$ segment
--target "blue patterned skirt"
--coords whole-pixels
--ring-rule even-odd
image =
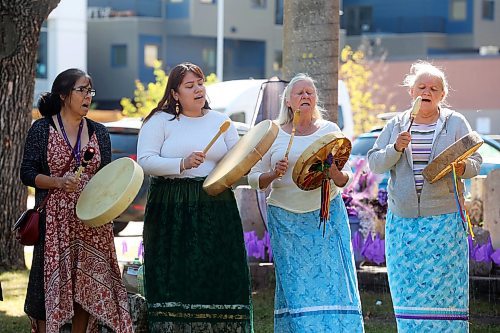
[[[386,252],[389,283],[399,332],[468,332],[468,254],[467,237],[459,213],[452,213],[435,216],[414,218],[404,218],[395,216],[390,210],[387,215],[386,232]]]
[[[276,272],[276,280],[274,326],[274,333],[343,332],[355,333],[364,331],[363,326],[360,299],[358,289],[346,208],[339,194],[331,201],[330,212],[330,222],[327,223],[325,236],[323,238],[323,228],[319,229],[319,210],[307,213],[293,213],[275,206],[268,206],[268,225]]]

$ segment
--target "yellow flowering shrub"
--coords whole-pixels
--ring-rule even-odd
[[[122,112],[124,116],[131,117],[145,117],[152,109],[156,107],[163,96],[168,80],[168,76],[162,68],[162,61],[156,60],[154,64],[154,70],[155,82],[151,82],[146,85],[137,79],[135,82],[135,88],[133,101],[129,98],[122,98],[120,102],[123,109]],[[206,85],[214,83],[218,81],[215,74],[211,72],[206,78]]]

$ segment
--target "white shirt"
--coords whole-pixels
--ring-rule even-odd
[[[305,136],[299,136],[295,135],[288,158],[288,168],[286,173],[279,179],[272,181],[272,189],[267,201],[269,205],[277,206],[292,212],[301,213],[313,211],[319,209],[321,204],[321,188],[310,191],[304,191],[298,188],[292,179],[292,173],[295,164],[304,150],[316,140],[329,133],[340,130],[336,124],[325,120],[318,120],[319,128],[316,132]],[[248,182],[252,188],[259,189],[259,178],[262,173],[269,172],[279,160],[283,159],[291,136],[280,128],[278,136],[269,150],[257,164],[253,167],[248,176]],[[349,178],[347,185],[352,181],[353,173],[347,162],[342,171],[346,172]],[[338,187],[331,180],[331,200],[340,192]]]
[[[180,172],[182,158],[187,158],[193,151],[202,151],[216,134],[224,121],[229,119],[228,115],[215,111],[210,110],[201,117],[188,117],[181,114],[179,120],[171,120],[174,116],[161,111],[154,114],[142,127],[139,134],[137,151],[139,164],[146,174],[171,178],[183,178],[206,177],[229,150],[235,145],[239,138],[233,122],[227,131],[220,136],[207,153],[205,161],[197,168],[188,169]]]

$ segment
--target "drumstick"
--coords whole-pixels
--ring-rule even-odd
[[[95,154],[95,152],[94,148],[90,147],[88,147],[83,156],[81,164],[78,168],[77,172],[75,176],[78,180],[80,178],[81,174],[85,168],[92,159]]]
[[[219,137],[220,135],[226,131],[229,127],[231,123],[230,120],[225,120],[220,127],[218,132],[217,133],[205,148],[203,151],[204,154],[208,153],[207,152]]]
[[[421,96],[416,96],[418,97],[414,100],[412,108],[410,115],[410,122],[407,132],[410,132],[411,128],[415,118],[417,115],[420,109],[422,99]],[[402,152],[406,151],[405,150],[403,147]]]
[[[410,117],[411,117],[410,125],[409,126],[407,132],[409,132],[414,121],[414,120],[418,113],[420,109],[422,98],[421,96],[418,96],[415,100],[413,104]]]
[[[300,109],[299,109],[294,112],[292,123],[292,128],[290,137],[286,152],[285,153],[285,159],[287,159],[291,148],[295,133],[296,127],[300,119]],[[279,176],[280,178],[284,175],[280,173]]]
[[[296,127],[300,119],[300,109],[299,109],[294,112],[294,114],[292,124],[292,129],[290,138],[287,149],[285,154],[285,158],[288,158],[289,153],[291,148],[295,133]]]

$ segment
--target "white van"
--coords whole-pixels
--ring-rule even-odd
[[[250,127],[265,119],[275,119],[279,112],[281,94],[286,86],[287,82],[276,78],[272,78],[268,80],[260,79],[234,80],[221,82],[213,84],[207,86],[207,94],[210,107],[214,110],[226,113],[232,120],[246,124]],[[338,80],[338,125],[347,137],[352,139],[354,132],[353,118],[349,95],[346,87],[343,81]]]

